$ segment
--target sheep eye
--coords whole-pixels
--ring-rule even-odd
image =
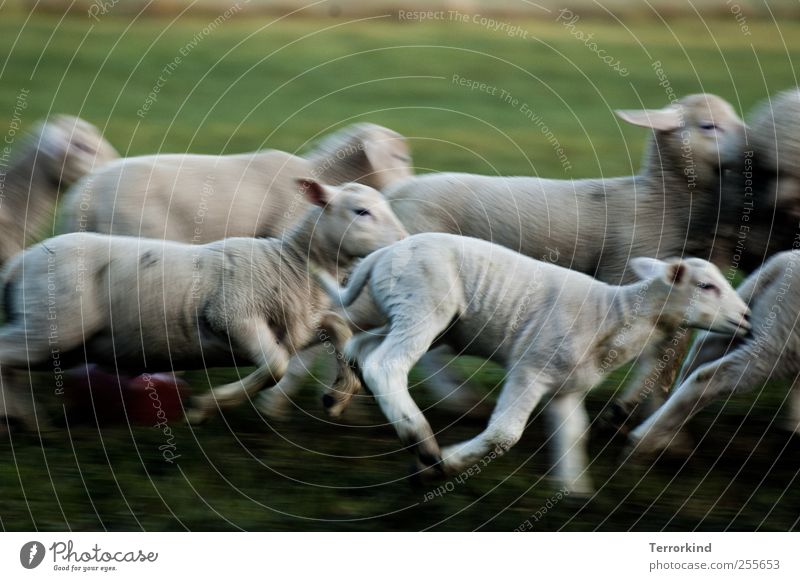
[[[358,215],[359,216],[370,216],[372,215],[370,211],[366,209],[362,208],[358,208],[352,210],[354,214]]]
[[[696,286],[702,290],[717,290],[717,288],[714,284],[705,282],[698,282]]]
[[[705,131],[714,131],[719,129],[719,128],[716,124],[712,123],[708,122],[710,123],[702,123],[700,124],[700,128]]]

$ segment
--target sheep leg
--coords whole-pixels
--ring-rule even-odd
[[[643,354],[643,360],[637,362],[634,378],[630,381],[622,397],[612,404],[606,416],[607,421],[617,427],[620,432],[627,433],[631,425],[651,416],[663,405],[679,371],[681,361],[688,350],[690,337],[688,333],[676,342],[671,341],[653,346]],[[674,435],[668,446],[677,451],[684,451],[692,448],[692,442],[688,434],[681,432]]]
[[[21,385],[18,379],[12,372],[13,368],[21,369],[45,364],[51,355],[50,347],[44,332],[37,336],[28,335],[22,326],[9,325],[0,332],[0,395],[0,424],[5,426],[8,421],[18,421],[27,430],[36,430],[48,426],[45,418],[37,418],[33,398],[30,390]]]
[[[231,338],[239,347],[257,366],[256,370],[240,380],[214,388],[208,392],[192,398],[191,406],[186,415],[189,423],[198,423],[204,421],[219,409],[234,407],[246,401],[267,385],[274,385],[285,373],[288,366],[289,354],[280,344],[266,322],[259,320],[255,320],[244,323],[230,333]]]
[[[697,368],[704,364],[722,357],[730,350],[736,347],[740,341],[735,338],[708,331],[704,331],[699,333],[688,354],[679,373],[677,381],[678,385],[682,384]]]
[[[527,425],[529,417],[548,389],[550,384],[549,378],[543,379],[538,369],[526,369],[520,364],[508,377],[499,397],[486,429],[480,434],[471,440],[447,447],[442,450],[442,455],[445,473],[455,473],[478,465],[485,466],[494,458],[504,453],[518,441]]]
[[[629,436],[636,453],[649,453],[666,448],[685,423],[695,414],[714,400],[721,396],[735,392],[748,391],[768,379],[768,374],[760,369],[744,349],[739,349],[722,358],[701,367],[694,371],[684,383],[679,386],[663,406],[632,432]]]
[[[656,350],[651,353],[644,355],[644,360],[639,360],[636,365],[634,375],[618,402],[632,414],[641,406],[647,406],[649,401],[655,398],[657,403],[651,411],[655,411],[665,399],[664,395],[668,392],[669,388],[675,377],[674,363],[668,363],[666,368],[662,364],[662,356],[664,352],[660,350]]]
[[[3,370],[0,374],[0,434],[14,422],[19,422],[24,429],[34,431],[39,428],[31,393],[20,384],[16,375]]]
[[[571,493],[590,495],[594,490],[588,471],[587,441],[589,433],[589,419],[583,403],[583,395],[575,392],[557,396],[546,406],[545,411],[548,420],[554,451],[554,467],[557,478]]]
[[[329,373],[329,363],[327,357],[322,357],[322,346],[315,346],[299,352],[290,359],[286,373],[274,387],[258,394],[255,400],[256,407],[261,414],[272,420],[284,420],[288,418],[293,403],[292,401],[303,387],[305,380],[309,377],[311,368],[319,361],[325,360],[325,368],[322,372],[325,383],[333,380]]]
[[[319,335],[320,341],[326,344],[330,341],[332,353],[336,357],[337,367],[337,376],[334,384],[322,399],[329,415],[337,417],[342,413],[349,403],[352,397],[358,393],[362,387],[361,379],[357,373],[352,367],[349,359],[344,353],[345,346],[352,337],[352,331],[342,316],[332,311],[326,311],[322,316],[319,327],[325,332]],[[328,397],[333,393],[337,394],[333,400]]]
[[[430,315],[425,323],[409,319],[393,324],[389,333],[378,346],[369,352],[365,349],[355,352],[353,346],[348,346],[348,351],[353,354],[360,368],[365,383],[372,393],[385,416],[395,429],[404,445],[416,452],[418,459],[426,466],[437,465],[441,460],[440,450],[430,425],[411,397],[408,388],[408,374],[411,369],[428,349],[435,339],[447,326],[453,316],[439,312]],[[375,345],[374,341],[365,340],[361,347]]]
[[[345,359],[354,374],[359,377],[359,384],[364,380],[359,363],[366,355],[378,348],[388,333],[388,325],[372,331],[361,333],[353,338],[347,343],[345,351]],[[340,389],[340,384],[337,382],[328,388],[323,396],[323,404],[327,413],[332,417],[338,417],[342,414],[357,391],[345,390]]]

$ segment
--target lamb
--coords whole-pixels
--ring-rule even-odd
[[[707,93],[687,96],[659,110],[622,110],[615,112],[623,121],[654,130],[645,148],[644,159],[638,175],[605,179],[562,180],[525,177],[497,177],[452,173],[417,176],[388,189],[385,193],[395,213],[411,233],[442,232],[482,238],[538,259],[545,259],[616,285],[634,280],[629,258],[636,256],[660,258],[689,255],[712,259],[712,233],[717,222],[721,171],[740,160],[745,125],[727,101]],[[638,385],[652,370],[637,365],[637,378],[612,409],[615,424],[638,409],[641,397]],[[670,387],[686,344],[669,356],[673,363],[656,378],[661,389],[651,390],[654,397]],[[658,398],[651,397],[647,405],[658,406]]]
[[[96,127],[81,119],[65,115],[58,115],[37,124],[26,138],[10,156],[0,152],[0,255],[0,266],[43,234],[48,223],[52,221],[52,215],[61,189],[69,187],[81,177],[117,158],[117,152],[102,136]]]
[[[719,256],[733,267],[749,273],[760,267],[770,255],[793,248],[800,212],[800,166],[796,163],[800,156],[800,89],[794,88],[782,92],[760,103],[751,115],[746,134],[746,141],[740,146],[745,152],[742,164],[725,175],[721,208],[723,229],[718,232]]]
[[[642,455],[658,451],[668,446],[673,437],[689,418],[714,400],[755,389],[769,380],[789,380],[793,382],[790,398],[790,416],[786,427],[800,435],[800,391],[797,380],[800,375],[800,333],[797,326],[797,318],[800,311],[800,293],[796,284],[800,267],[800,251],[794,250],[777,254],[746,279],[738,289],[740,299],[749,304],[752,311],[753,333],[743,338],[732,339],[711,333],[702,333],[697,339],[681,372],[680,384],[662,407],[628,435],[633,452]]]
[[[220,407],[236,405],[281,378],[294,352],[325,341],[337,349],[350,334],[345,322],[329,309],[330,300],[308,273],[308,263],[332,273],[347,268],[356,259],[407,235],[378,191],[363,185],[325,186],[310,178],[299,181],[312,207],[303,220],[282,239],[233,238],[204,245],[77,232],[54,237],[32,247],[12,259],[2,271],[4,307],[7,323],[0,331],[0,369],[49,369],[54,372],[88,360],[121,372],[189,369],[246,364],[258,366],[252,374],[195,398],[188,416],[191,421],[203,421]],[[17,382],[4,378],[0,415],[32,429],[36,425],[32,402]],[[343,364],[341,382],[358,381]]]
[[[587,391],[611,371],[640,355],[648,344],[664,348],[681,324],[741,335],[749,330],[748,309],[715,266],[699,258],[664,260],[636,257],[629,264],[643,281],[623,286],[609,285],[578,272],[524,256],[506,248],[482,240],[441,233],[418,234],[369,256],[353,271],[349,285],[342,291],[324,271],[318,276],[331,296],[346,309],[355,302],[368,299],[381,315],[372,322],[371,330],[354,336],[344,349],[348,358],[358,369],[388,420],[393,423],[403,444],[416,451],[423,473],[439,470],[451,475],[471,466],[490,453],[502,454],[518,441],[535,406],[544,399],[556,449],[556,475],[572,492],[587,493],[592,489],[586,462],[585,438],[588,433],[588,417],[581,401]],[[413,364],[435,344],[446,344],[461,353],[489,358],[507,367],[508,375],[487,428],[477,438],[440,450],[430,426],[408,393],[407,375]],[[353,393],[333,390],[328,393],[328,404],[338,410],[344,407]]]
[[[127,235],[200,244],[237,236],[262,237],[280,237],[303,218],[309,205],[297,191],[294,181],[297,176],[310,175],[321,182],[335,184],[357,181],[378,189],[411,175],[409,153],[404,139],[400,134],[378,125],[363,123],[348,127],[324,140],[305,158],[275,150],[265,150],[242,154],[219,156],[187,154],[163,154],[123,159],[81,181],[66,194],[59,226],[59,232],[90,231],[108,234]]]

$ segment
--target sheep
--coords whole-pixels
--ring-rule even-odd
[[[712,94],[689,95],[659,110],[620,110],[615,112],[623,121],[654,130],[645,148],[644,160],[638,175],[605,179],[562,180],[527,177],[499,177],[452,173],[423,175],[400,182],[384,192],[392,207],[410,233],[444,232],[486,239],[538,259],[546,259],[615,285],[633,280],[629,259],[634,256],[663,257],[684,256],[711,257],[712,230],[717,220],[721,170],[740,159],[745,125],[728,102]],[[659,375],[657,382],[663,389],[652,390],[654,397],[670,386],[685,348],[676,349],[672,365]],[[640,392],[628,389],[612,409],[632,415],[640,402]],[[659,405],[658,396],[646,400],[649,406]],[[638,366],[640,377],[650,371]]]
[[[294,352],[322,342],[336,349],[350,333],[345,323],[329,309],[330,300],[308,273],[308,264],[333,272],[347,268],[354,260],[407,235],[378,191],[363,185],[325,186],[310,178],[299,182],[312,205],[305,218],[281,239],[232,238],[203,245],[89,233],[69,233],[45,240],[13,258],[2,271],[4,307],[7,323],[0,330],[0,368],[4,373],[11,369],[61,369],[88,360],[119,372],[191,369],[252,363],[258,368],[248,376],[196,397],[187,416],[194,423],[208,418],[219,407],[234,406],[281,378]],[[24,396],[18,383],[4,378],[0,415],[31,429],[35,424],[32,401]],[[345,364],[340,382],[357,381]]]
[[[674,338],[674,331],[682,325],[738,334],[748,331],[748,308],[713,264],[697,258],[662,260],[641,257],[630,260],[630,267],[643,281],[623,286],[609,285],[582,273],[528,257],[483,240],[440,233],[419,234],[370,255],[355,268],[347,288],[340,290],[331,276],[321,271],[317,277],[348,318],[350,305],[367,297],[382,316],[373,319],[370,332],[358,333],[345,346],[346,357],[355,366],[403,443],[416,452],[423,474],[438,470],[450,475],[470,467],[488,454],[503,454],[518,441],[535,406],[545,398],[556,450],[556,474],[562,483],[577,494],[593,490],[586,466],[585,440],[589,423],[582,403],[583,395],[609,372],[652,348],[663,350]],[[407,372],[434,343],[447,345],[461,352],[491,359],[507,367],[508,375],[487,428],[477,438],[440,450],[430,426],[408,393]],[[342,409],[353,393],[331,390],[328,394],[328,406]]]
[[[725,175],[721,206],[723,227],[717,233],[720,258],[735,268],[749,273],[760,267],[770,255],[793,247],[800,217],[800,166],[796,163],[800,156],[800,89],[794,88],[782,92],[760,103],[750,116],[745,139],[741,146],[745,153],[742,163]]]
[[[681,372],[680,383],[661,408],[628,435],[633,452],[642,455],[655,452],[667,447],[674,436],[689,418],[713,401],[734,394],[753,390],[769,380],[793,380],[792,390],[789,397],[791,413],[786,425],[791,431],[800,434],[800,389],[797,381],[800,376],[800,333],[797,322],[800,311],[800,292],[796,285],[800,263],[800,251],[792,250],[777,254],[747,278],[737,290],[740,299],[750,305],[753,331],[748,337],[734,339],[710,333],[701,333],[696,340]]]
[[[117,152],[102,136],[96,127],[81,119],[65,115],[57,115],[37,124],[16,150],[6,153],[0,152],[0,164],[4,166],[0,174],[0,266],[43,234],[48,222],[52,220],[52,215],[60,190],[69,187],[81,177],[117,158]]]
[[[297,176],[310,175],[321,182],[335,184],[357,181],[378,189],[411,175],[409,154],[405,139],[398,133],[374,124],[361,123],[346,128],[325,139],[305,158],[275,150],[265,150],[242,154],[219,156],[187,154],[161,154],[123,159],[81,181],[66,194],[59,224],[59,232],[90,231],[107,234],[128,235],[200,244],[237,236],[262,237],[279,237],[302,219],[309,205],[297,191],[293,181]]]
[[[357,180],[378,190],[411,175],[409,150],[405,140],[398,132],[370,123],[357,123],[322,139],[305,158],[274,150],[223,156],[195,155],[155,155],[125,159],[102,171],[88,177],[68,192],[63,203],[59,223],[59,232],[86,231],[172,240],[200,244],[235,236],[280,236],[298,222],[310,206],[296,190],[294,178],[299,175],[311,175],[322,182],[336,184]],[[296,392],[307,373],[307,365],[321,355],[318,347],[292,363],[282,386],[261,395],[259,407],[266,416],[275,417],[285,410],[287,401],[283,394]]]
[[[709,254],[708,211],[717,212],[720,166],[738,161],[744,124],[727,102],[711,94],[690,95],[660,110],[621,110],[616,112],[624,121],[653,130],[640,171],[636,176],[601,179],[563,180],[522,177],[498,177],[451,173],[428,174],[404,180],[384,192],[397,216],[411,233],[444,232],[486,239],[535,258],[554,255],[556,263],[616,285],[634,279],[627,260],[632,256],[666,257]]]

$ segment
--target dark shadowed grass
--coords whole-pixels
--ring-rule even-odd
[[[512,39],[468,23],[399,24],[377,19],[354,24],[341,20],[301,20],[270,25],[270,19],[233,19],[199,41],[170,73],[164,69],[208,22],[204,19],[126,21],[110,18],[92,28],[88,19],[2,16],[0,23],[0,117],[10,120],[20,88],[30,89],[22,126],[54,111],[78,114],[101,126],[120,151],[132,155],[158,151],[239,152],[268,146],[295,151],[334,127],[362,119],[385,124],[410,137],[419,171],[447,170],[568,177],[629,174],[638,167],[646,131],[617,124],[612,109],[664,105],[669,97],[650,65],[659,60],[676,95],[704,91],[721,94],[743,112],[765,96],[796,83],[792,63],[799,51],[786,51],[783,42],[800,32],[799,24],[752,22],[752,36],[744,38],[733,19],[660,21],[646,18],[624,26],[598,21],[581,22],[581,27],[631,72],[626,78],[614,73],[558,23],[521,22],[529,37]],[[688,460],[664,458],[653,464],[620,464],[624,443],[597,430],[592,440],[592,474],[600,490],[594,498],[552,501],[558,490],[548,475],[547,437],[537,416],[522,441],[509,454],[427,501],[438,485],[413,489],[404,478],[411,460],[372,403],[350,424],[336,425],[323,417],[317,391],[308,390],[291,420],[271,425],[246,406],[194,430],[173,421],[178,460],[173,465],[162,459],[163,433],[156,428],[72,426],[39,436],[16,436],[0,443],[0,524],[4,529],[289,530],[511,530],[528,521],[534,530],[785,530],[798,527],[800,488],[796,483],[800,443],[775,426],[787,388],[773,384],[762,392],[714,404],[689,425],[698,447]],[[453,417],[433,408],[428,413],[442,443],[453,443],[481,431],[481,421]],[[618,371],[587,399],[591,417],[598,417],[625,375]],[[492,398],[503,376],[496,367],[486,367],[473,380]],[[565,150],[570,169],[565,169],[541,125],[549,129]],[[485,83],[495,94],[453,84],[453,76]],[[160,75],[166,77],[151,109],[138,116]],[[63,424],[62,402],[53,396],[42,403]],[[195,390],[207,389],[209,380],[203,372],[187,376]],[[232,372],[212,372],[213,384],[231,379]],[[424,404],[426,393],[414,387],[415,396]],[[48,393],[46,376],[37,380]]]

